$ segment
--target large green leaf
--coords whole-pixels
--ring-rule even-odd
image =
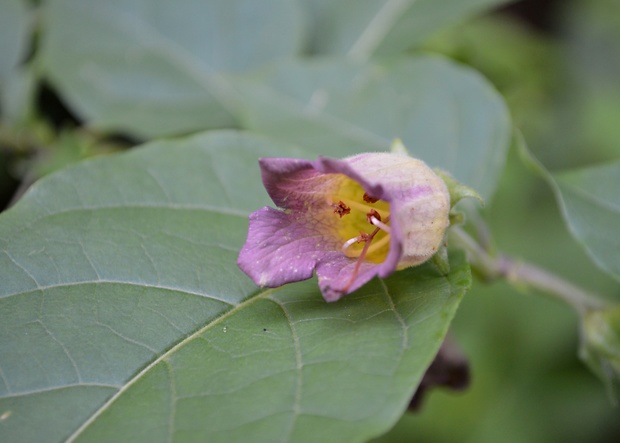
[[[123,129],[142,136],[151,136],[228,125],[233,122],[231,113],[235,106],[235,96],[226,79],[226,73],[242,71],[270,61],[297,53],[301,44],[301,13],[296,1],[284,0],[153,0],[146,2],[135,0],[49,0],[44,10],[45,32],[42,41],[42,68],[66,99],[91,125],[101,128]]]
[[[454,255],[450,275],[440,275],[432,265],[409,269],[383,281],[375,280],[361,290],[332,305],[324,302],[313,280],[272,290],[259,290],[236,268],[236,255],[245,238],[248,213],[267,203],[255,162],[257,156],[302,154],[294,148],[236,133],[213,133],[176,141],[158,142],[126,154],[85,162],[41,180],[11,209],[0,217],[0,441],[244,441],[362,441],[385,431],[396,421],[439,346],[460,299],[470,283],[469,269],[461,254]]]
[[[374,54],[383,55],[393,55],[404,51],[419,43],[430,34],[446,25],[472,15],[492,6],[505,3],[509,0],[444,0],[440,2],[432,0],[303,0],[313,20],[313,49],[320,53],[346,55],[359,59],[366,59]]]
[[[562,213],[571,233],[582,245],[596,264],[616,279],[620,280],[620,195],[618,191],[620,187],[620,161],[598,166],[584,168],[579,170],[551,174],[544,167],[527,149],[523,142],[519,146],[522,157],[526,163],[548,181],[554,192]]]
[[[361,151],[388,149],[394,138],[401,138],[413,156],[421,158],[433,166],[447,169],[459,180],[476,189],[486,198],[492,194],[502,171],[511,133],[510,119],[504,102],[491,86],[476,72],[439,57],[424,56],[404,59],[388,64],[368,64],[332,60],[285,62],[248,77],[247,82],[237,84],[244,101],[245,117],[243,124],[251,129],[303,147],[318,154],[346,155]]]

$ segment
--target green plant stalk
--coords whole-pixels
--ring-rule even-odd
[[[484,248],[461,227],[456,226],[450,229],[451,239],[454,244],[463,248],[467,253],[471,266],[484,277],[489,280],[503,278],[513,285],[519,287],[526,287],[541,291],[571,306],[582,317],[590,311],[604,308],[607,304],[603,299],[573,284],[554,274],[535,265],[509,256],[501,253],[492,254]]]

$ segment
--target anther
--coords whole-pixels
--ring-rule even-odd
[[[364,201],[371,204],[375,203],[380,199],[371,196],[366,193],[364,193],[363,198]]]
[[[333,204],[334,209],[334,213],[339,215],[340,219],[341,218],[345,215],[349,214],[351,212],[351,208],[346,205],[341,199],[338,204]]]
[[[372,219],[373,217],[378,220],[381,221],[381,216],[378,211],[374,210],[376,209],[371,209],[367,214],[367,222],[373,224]]]

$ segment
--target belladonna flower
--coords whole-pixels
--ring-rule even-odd
[[[334,301],[354,291],[376,276],[387,277],[396,270],[418,265],[429,259],[440,247],[449,224],[450,196],[445,183],[423,162],[400,153],[365,153],[340,160],[321,157],[314,161],[286,158],[264,158],[259,161],[264,185],[273,202],[281,209],[265,207],[250,215],[248,236],[238,258],[239,267],[258,285],[264,287],[277,287],[287,283],[309,279],[315,270],[321,291],[326,301]]]

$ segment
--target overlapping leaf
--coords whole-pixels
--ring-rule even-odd
[[[556,174],[552,176],[557,185],[558,195],[565,218],[573,235],[581,242],[597,265],[620,281],[620,192],[620,161],[610,164],[586,168],[580,170]]]
[[[29,22],[30,17],[25,3],[21,0],[3,0],[0,4],[0,110],[4,124],[18,118],[21,110],[27,106],[22,102],[29,92],[23,92],[29,88],[31,82],[30,73],[22,73],[19,69],[19,64],[26,56],[28,38]]]
[[[620,187],[620,162],[616,161],[608,164],[580,169],[573,171],[551,174],[527,150],[524,143],[519,144],[522,157],[526,163],[546,179],[554,191],[566,222],[572,235],[580,242],[597,265],[615,278],[620,280],[620,195],[618,191]]]
[[[444,0],[440,2],[432,0],[304,0],[305,5],[311,14],[314,32],[313,36],[313,46],[315,51],[322,54],[345,55],[359,59],[366,59],[373,55],[394,55],[402,52],[421,42],[424,38],[441,27],[495,5],[506,3],[508,0]]]
[[[2,83],[19,62],[26,48],[28,21],[28,14],[24,2],[20,0],[4,0],[0,5],[0,87],[1,89]]]
[[[43,69],[70,104],[93,126],[121,130],[148,137],[214,127],[229,126],[234,123],[235,94],[229,87],[225,74],[245,70],[267,62],[297,53],[302,39],[301,13],[296,2],[287,0],[212,0],[205,1],[185,0],[172,2],[160,0],[146,2],[120,0],[102,1],[94,0],[49,0],[43,12],[46,31],[43,35],[41,60]]]
[[[368,64],[329,60],[281,63],[248,78],[246,82],[236,84],[243,98],[245,113],[243,123],[248,128],[303,147],[310,152],[342,156],[364,151],[387,150],[395,138],[401,138],[412,155],[453,173],[456,178],[479,191],[487,200],[495,188],[503,166],[511,132],[510,121],[504,102],[493,89],[478,73],[442,58],[426,56],[404,59],[390,64]]]
[[[250,434],[253,441],[363,441],[386,430],[398,417],[441,341],[459,300],[471,281],[468,268],[461,255],[454,256],[450,275],[440,275],[431,265],[402,272],[385,281],[376,281],[336,304],[325,304],[313,280],[275,290],[259,290],[235,266],[236,255],[245,238],[248,212],[267,202],[254,161],[260,155],[300,155],[297,149],[234,133],[214,133],[185,140],[155,143],[132,153],[86,162],[40,181],[14,208],[0,216],[0,441],[247,441]]]

